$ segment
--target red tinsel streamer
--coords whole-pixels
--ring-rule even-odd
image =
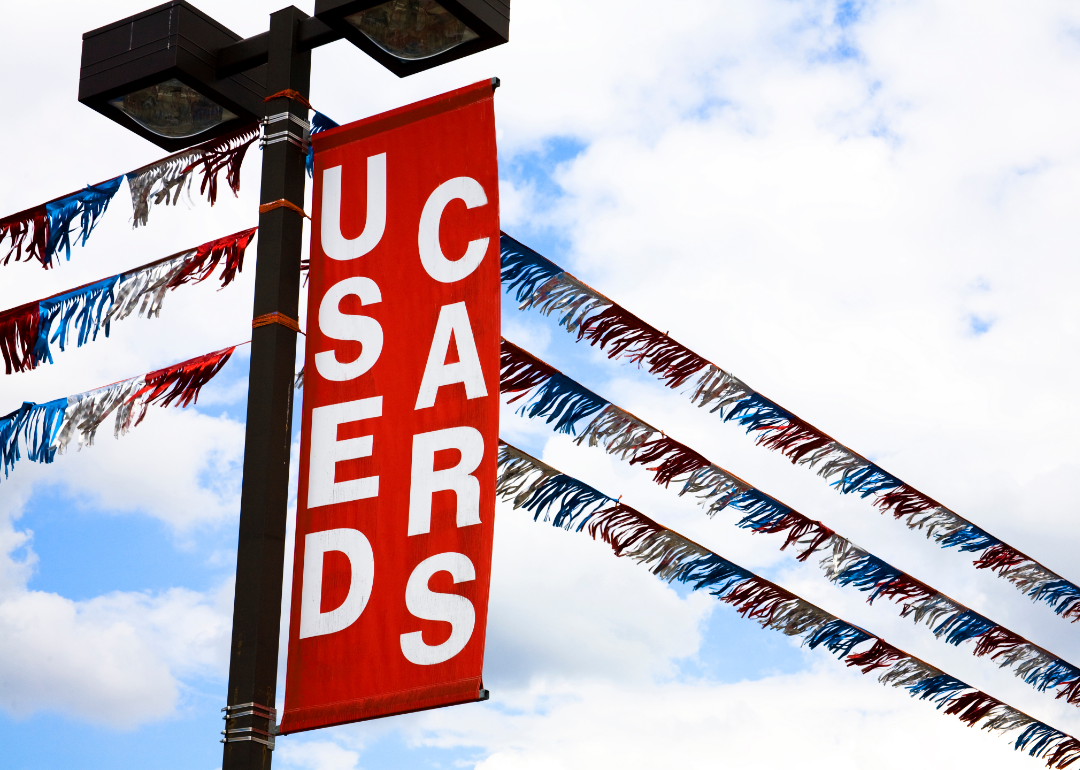
[[[1047,757],[1047,767],[1059,768],[1063,768],[1067,767],[1080,759],[1080,741],[1074,738],[1070,738],[1069,740],[1059,744],[1053,750]]]
[[[500,365],[501,369],[500,382],[500,392],[505,393],[521,393],[508,401],[511,403],[527,395],[529,391],[547,381],[557,370],[536,358],[503,338],[501,342]]]
[[[994,708],[1003,704],[1002,702],[980,691],[966,693],[951,700],[949,706],[944,713],[948,715],[957,715],[960,720],[969,726],[973,726],[989,713]]]
[[[986,549],[974,563],[977,569],[989,569],[993,572],[1001,573],[1009,568],[1030,560],[1027,556],[1008,545],[1001,543]]]
[[[776,522],[754,529],[753,533],[777,534],[787,532],[787,537],[780,550],[784,550],[807,536],[811,536],[810,543],[796,557],[798,561],[805,561],[808,557],[825,544],[835,532],[821,523],[796,512],[792,511]]]
[[[850,654],[847,658],[847,667],[859,667],[865,675],[878,668],[888,668],[898,661],[909,656],[883,640],[877,638],[874,644],[869,650],[859,653]]]
[[[627,353],[637,363],[645,363],[651,373],[659,377],[671,388],[679,387],[690,377],[708,365],[707,361],[619,306],[612,305],[601,312],[586,319],[579,328],[579,339],[588,339],[591,345],[598,345],[611,359]]]
[[[934,508],[941,507],[939,503],[904,483],[900,488],[885,492],[873,502],[878,507],[882,513],[890,512],[896,520],[908,515],[920,513]]]
[[[1057,686],[1061,688],[1056,697],[1058,699],[1064,698],[1069,705],[1080,705],[1080,678],[1062,682]]]
[[[796,463],[808,454],[833,443],[832,439],[821,433],[816,429],[800,421],[795,420],[782,427],[770,426],[763,428],[766,432],[759,436],[756,443],[769,449],[779,451],[790,459],[792,463]]]
[[[896,601],[900,599],[918,600],[932,596],[938,592],[923,583],[905,574],[878,587],[876,594],[877,598],[884,598]]]
[[[659,524],[633,509],[618,502],[616,505],[598,512],[589,520],[587,531],[591,537],[600,539],[611,546],[616,556],[620,556],[635,545],[642,539],[663,530]]]
[[[0,243],[6,236],[10,241],[9,249],[1,264],[7,265],[14,254],[15,262],[22,261],[25,245],[26,260],[37,259],[46,269],[50,266],[45,261],[45,255],[48,238],[48,221],[45,204],[38,206],[0,220]]]
[[[974,655],[980,657],[992,654],[992,660],[1028,642],[1027,640],[1003,627],[996,626],[976,638],[976,646],[974,650]]]
[[[217,192],[217,176],[222,169],[226,169],[226,180],[234,195],[238,193],[240,185],[240,168],[247,150],[259,133],[258,123],[243,128],[195,148],[200,151],[200,158],[183,169],[184,174],[201,165],[202,181],[200,187],[200,194],[206,194],[212,206],[216,202]]]
[[[742,617],[762,619],[763,624],[771,622],[776,610],[783,604],[797,598],[794,594],[755,576],[735,588],[728,594],[717,598],[721,601],[731,604]]]
[[[994,660],[1022,645],[1029,644],[1028,640],[998,625],[976,638],[975,655],[980,657],[988,655]],[[1080,705],[1080,677],[1075,679],[1062,682],[1056,686],[1060,689],[1056,697],[1060,699],[1064,698],[1069,705]]]
[[[629,464],[646,464],[660,460],[659,466],[646,468],[654,474],[654,480],[658,483],[666,486],[678,476],[690,473],[710,465],[708,460],[684,445],[670,438],[665,437],[643,443]]]
[[[132,403],[148,392],[147,405],[157,403],[167,408],[174,400],[182,408],[196,402],[200,391],[223,367],[235,349],[234,346],[223,350],[208,354],[147,374],[145,378],[145,385],[127,400]],[[139,425],[145,415],[144,411],[134,425]]]
[[[242,268],[245,251],[253,238],[258,228],[251,228],[246,230],[205,243],[198,247],[195,255],[184,263],[183,267],[169,283],[167,288],[174,289],[186,283],[198,283],[209,278],[224,258],[225,264],[221,277],[221,288],[227,287]]]
[[[0,314],[0,351],[3,355],[6,374],[34,369],[33,349],[38,335],[40,319],[38,302],[33,302],[12,309]]]

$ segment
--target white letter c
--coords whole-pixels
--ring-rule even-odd
[[[478,267],[486,254],[489,237],[469,241],[464,257],[455,261],[448,260],[442,250],[439,238],[440,222],[445,208],[452,200],[459,199],[464,201],[468,209],[486,205],[488,201],[483,187],[472,177],[458,177],[449,180],[438,186],[426,202],[422,212],[419,225],[418,244],[421,261],[425,269],[432,278],[443,283],[453,283],[466,277]]]

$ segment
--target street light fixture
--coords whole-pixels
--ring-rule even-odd
[[[271,14],[269,31],[243,39],[183,0],[172,1],[84,35],[78,100],[170,152],[180,150],[261,120],[265,126],[245,443],[230,665],[222,770],[270,770],[275,730],[276,684],[285,547],[292,404],[299,299],[308,134],[296,126],[307,127],[311,49],[346,37],[400,77],[413,74],[508,41],[509,0],[316,0],[314,18],[291,6]]]
[[[509,35],[509,3],[501,0],[316,0],[314,15],[400,77],[416,73],[506,42]]]
[[[215,52],[243,39],[189,4],[174,1],[84,34],[78,98],[82,102],[166,150],[176,151],[251,123],[262,117],[266,75],[265,66],[219,78]]]

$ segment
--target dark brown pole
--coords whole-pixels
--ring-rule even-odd
[[[272,751],[267,745],[271,721],[265,709],[275,707],[287,509],[296,332],[281,323],[268,323],[252,330],[249,389],[228,694],[227,742],[224,747],[223,770],[270,770]],[[275,313],[297,320],[304,218],[290,207],[278,206],[260,214],[253,318]],[[274,135],[284,131],[303,139],[304,129],[287,118],[269,123],[264,130],[268,143],[263,150],[261,204],[285,201],[303,209],[306,178],[304,150],[286,138],[273,141]],[[309,93],[310,51],[296,50],[297,26],[308,16],[293,6],[271,14],[268,46],[267,95],[291,89],[307,99]],[[294,99],[280,96],[265,103],[267,118],[286,112],[306,121],[308,108]]]

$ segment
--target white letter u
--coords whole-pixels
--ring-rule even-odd
[[[323,175],[321,221],[321,248],[329,258],[340,261],[355,259],[372,251],[379,243],[384,233],[386,218],[386,153],[381,153],[367,158],[367,209],[364,229],[360,236],[350,239],[344,237],[341,230],[342,212],[341,180],[342,166],[336,166],[325,169]]]

